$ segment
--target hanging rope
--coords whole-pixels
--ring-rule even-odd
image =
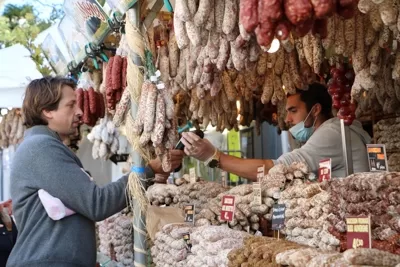
[[[131,101],[131,108],[126,117],[126,136],[133,149],[137,153],[146,161],[150,160],[150,153],[141,147],[139,141],[140,136],[133,132],[134,118],[136,114],[132,114],[132,108],[137,107],[140,98],[142,85],[144,80],[145,70],[143,66],[145,61],[145,44],[144,39],[140,31],[136,26],[135,17],[136,14],[127,12],[125,28],[128,54],[127,59],[128,64],[127,69],[127,90],[129,90]],[[142,216],[145,212],[147,208],[148,201],[145,194],[146,177],[145,170],[141,165],[142,162],[136,162],[134,161],[128,181],[127,187],[129,199],[129,204],[134,212],[134,218],[133,225],[135,242],[134,249],[135,254],[143,254],[147,260],[146,241],[147,234]],[[140,262],[142,257],[137,258],[135,256],[134,267],[146,267],[145,262]]]

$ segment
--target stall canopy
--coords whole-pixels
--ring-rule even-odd
[[[0,107],[21,107],[25,88],[31,79],[35,79],[42,76],[36,68],[35,63],[30,59],[28,50],[21,45],[19,44],[6,48],[0,50]]]
[[[36,79],[42,77],[41,73],[37,69],[35,63],[31,60],[29,51],[21,45],[17,44],[7,48],[0,49],[0,107],[21,107],[25,89],[30,80]],[[51,34],[53,38],[56,42],[64,56],[68,56],[68,54],[62,40],[57,28],[59,24],[55,24],[48,29],[38,35],[35,41],[36,46],[37,45],[41,44],[48,34]],[[70,61],[70,57],[66,58]]]

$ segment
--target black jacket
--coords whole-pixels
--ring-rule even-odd
[[[8,231],[1,218],[0,219],[0,267],[5,267],[9,256],[17,238],[17,230],[15,225],[13,221],[13,223],[11,232]]]

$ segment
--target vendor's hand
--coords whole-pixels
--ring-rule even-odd
[[[162,168],[161,160],[158,158],[155,159],[150,161],[149,163],[149,167],[155,172],[153,173],[158,173],[163,174],[168,173],[174,170],[179,167],[182,163],[183,158],[185,155],[185,153],[183,151],[179,150],[170,150],[171,158],[171,170],[167,171],[169,172],[164,172],[164,170]]]
[[[211,143],[211,142],[206,139],[203,139],[198,136],[194,133],[190,132],[184,132],[186,133],[182,133],[182,137],[181,140],[185,147],[184,152],[185,150],[186,155],[193,157],[196,159],[204,162],[211,158],[214,154],[216,149],[215,148]]]
[[[169,174],[168,173],[162,174],[158,174],[160,173],[156,174],[155,173],[154,183],[157,183],[166,184],[169,177]]]

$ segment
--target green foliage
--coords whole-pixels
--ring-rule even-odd
[[[39,72],[46,77],[52,73],[52,69],[45,64],[45,60],[40,48],[33,43],[39,33],[50,27],[54,21],[62,16],[62,9],[54,7],[48,20],[43,20],[38,17],[33,6],[29,4],[25,4],[20,6],[11,4],[5,6],[3,14],[0,17],[0,48],[3,48],[11,46],[15,44],[21,44],[30,52],[31,58],[35,63]]]

